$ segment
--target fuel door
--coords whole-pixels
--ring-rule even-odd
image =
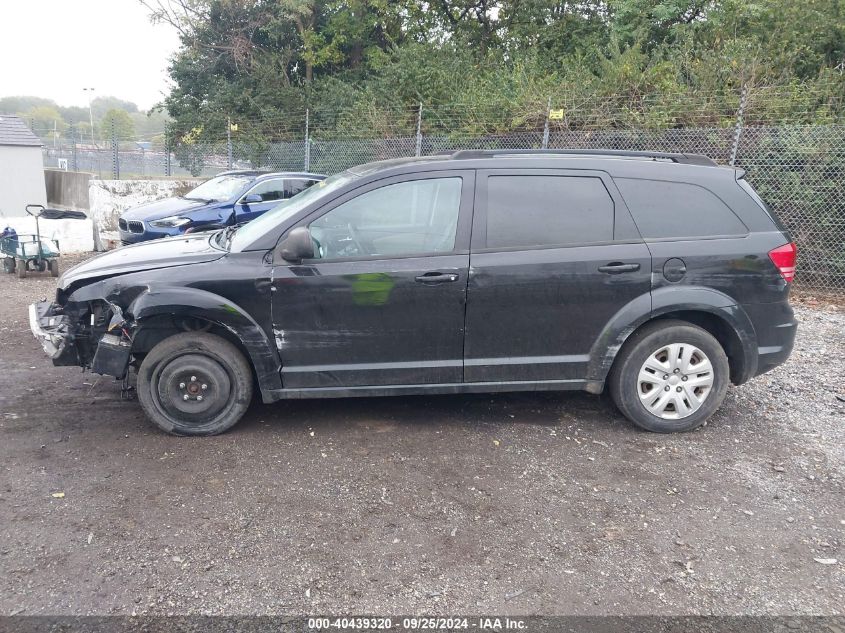
[[[679,258],[670,258],[664,263],[663,270],[663,275],[666,280],[670,282],[678,282],[683,279],[687,271],[685,262]]]

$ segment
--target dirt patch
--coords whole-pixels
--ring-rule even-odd
[[[605,399],[584,394],[517,394],[334,400],[254,404],[244,420],[228,434],[212,438],[177,438],[159,433],[144,417],[137,403],[120,400],[118,384],[107,378],[51,366],[27,329],[26,303],[54,294],[54,279],[38,276],[22,280],[4,274],[0,284],[0,614],[302,613],[723,614],[836,614],[845,605],[843,467],[845,463],[845,312],[800,306],[801,325],[795,353],[789,364],[730,392],[724,407],[699,432],[663,437],[635,430]]]

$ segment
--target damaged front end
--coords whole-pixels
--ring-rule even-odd
[[[122,309],[116,304],[104,299],[75,302],[64,299],[60,289],[56,302],[42,301],[29,305],[29,318],[31,331],[56,366],[80,366],[96,373],[123,379],[127,373],[132,349],[131,326],[124,317]]]

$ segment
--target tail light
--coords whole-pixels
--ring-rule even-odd
[[[776,248],[769,252],[769,256],[771,260],[778,269],[780,273],[786,282],[791,282],[795,274],[795,267],[797,255],[797,245],[793,242]]]

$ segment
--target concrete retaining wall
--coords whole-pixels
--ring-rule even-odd
[[[91,219],[79,220],[49,220],[41,219],[39,223],[42,238],[58,240],[61,253],[90,252],[94,250],[94,228]],[[36,234],[35,220],[31,216],[0,219],[0,229],[7,226],[13,227],[19,235],[30,234]]]
[[[90,206],[90,214],[101,232],[117,232],[117,220],[123,211],[141,204],[184,194],[197,185],[201,180],[186,179],[182,180],[90,180],[88,194]]]
[[[49,206],[84,210],[88,216],[88,220],[40,220],[42,237],[58,240],[62,253],[103,251],[106,243],[115,242],[118,216],[124,211],[141,204],[186,193],[202,181],[193,179],[171,180],[95,180],[90,174],[49,170],[45,172],[45,185],[50,196]],[[8,225],[20,234],[35,234],[35,220],[29,216],[11,216],[0,214],[0,230]]]
[[[89,173],[65,171],[61,170],[45,169],[44,174],[48,205],[64,208],[80,210],[89,210],[89,184],[93,176]]]

